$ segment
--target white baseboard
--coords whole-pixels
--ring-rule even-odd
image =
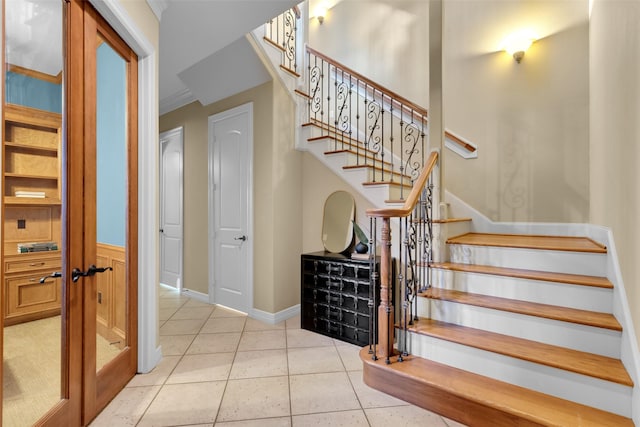
[[[184,288],[183,287],[182,292],[183,294],[189,297],[205,303],[210,303],[209,299],[209,295],[207,294],[192,290]]]
[[[301,313],[301,308],[300,304],[298,304],[283,310],[276,313],[271,313],[260,310],[255,308],[251,310],[250,317],[263,322],[270,324],[276,324],[286,320],[297,315]]]

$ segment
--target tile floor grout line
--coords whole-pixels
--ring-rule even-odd
[[[229,370],[221,396],[219,404],[214,418],[213,425],[214,427],[218,420],[224,399],[227,388],[229,384],[230,377],[233,367],[243,335],[245,331],[247,322],[247,316],[244,316],[244,321],[242,329],[240,332],[240,338],[239,338]],[[217,305],[211,315],[212,316],[218,306]]]

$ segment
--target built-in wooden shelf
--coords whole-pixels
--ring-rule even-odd
[[[37,175],[25,174],[17,173],[5,172],[5,177],[17,178],[26,179],[47,180],[58,180],[58,176],[44,175]]]
[[[49,152],[53,154],[57,154],[59,148],[48,146],[38,146],[38,145],[18,143],[5,141],[4,143],[5,147],[11,147],[21,149],[38,151],[45,152]]]
[[[6,196],[4,199],[4,203],[7,205],[18,205],[41,206],[52,206],[61,205],[61,200],[56,198],[36,198],[18,197]]]

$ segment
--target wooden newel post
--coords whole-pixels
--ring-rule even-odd
[[[390,218],[386,217],[382,221],[381,238],[380,286],[380,305],[378,308],[378,337],[377,356],[384,359],[389,363],[389,357],[393,354],[394,334],[394,308],[392,304],[391,271],[391,239]]]

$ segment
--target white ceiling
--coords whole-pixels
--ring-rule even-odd
[[[269,75],[244,37],[249,32],[296,4],[301,0],[165,0],[161,2],[166,8],[161,13],[160,27],[159,78],[160,113],[165,113],[196,99],[206,105],[243,90],[256,86],[269,80]],[[158,0],[148,0],[154,11],[159,12],[154,5]]]

